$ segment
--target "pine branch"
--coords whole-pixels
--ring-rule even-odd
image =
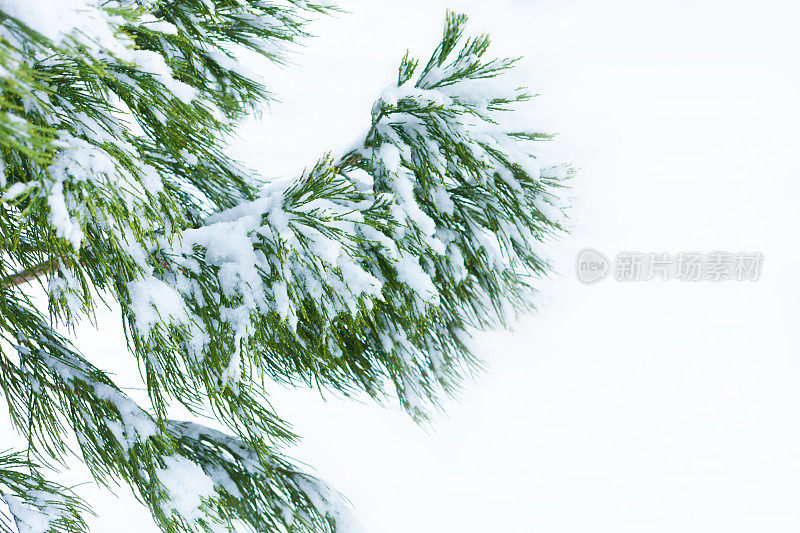
[[[46,480],[34,465],[24,458],[21,453],[0,453],[0,497],[9,508],[10,517],[0,511],[0,533],[16,533],[20,531],[40,531],[72,533],[87,532],[88,528],[82,515],[92,514],[86,503],[81,500],[68,488]]]
[[[58,463],[69,451],[70,433],[98,483],[127,482],[164,532],[246,527],[256,531],[326,531],[344,528],[349,519],[336,492],[296,469],[279,449],[296,438],[269,404],[264,383],[304,384],[353,394],[365,392],[381,402],[395,395],[410,414],[420,421],[481,364],[468,345],[474,331],[506,324],[534,305],[537,281],[551,269],[538,246],[563,232],[564,208],[559,192],[572,170],[540,164],[537,147],[549,134],[505,128],[507,113],[531,97],[525,90],[499,83],[516,60],[488,57],[488,36],[465,37],[466,17],[449,13],[441,42],[426,63],[404,56],[396,80],[373,106],[371,126],[365,138],[340,158],[327,155],[294,179],[270,182],[228,158],[223,141],[239,121],[271,95],[235,61],[243,48],[280,63],[289,44],[304,36],[308,15],[332,11],[330,6],[298,0],[177,0],[165,2],[87,5],[78,18],[59,2],[50,6],[64,25],[46,26],[28,9],[0,9],[0,245],[0,383],[12,423],[41,464]],[[119,303],[129,347],[139,362],[152,409],[137,405],[54,329],[56,324],[71,326],[93,311],[98,293]],[[166,417],[175,402],[199,416],[213,415],[231,434]],[[55,508],[67,531],[80,531],[79,502],[67,499]],[[38,278],[47,291],[49,316],[34,307],[23,285]],[[19,484],[20,509],[42,509],[34,493],[37,480]]]

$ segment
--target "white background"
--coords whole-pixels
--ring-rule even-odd
[[[561,132],[556,150],[582,169],[572,184],[574,232],[552,247],[560,274],[544,285],[540,315],[526,318],[513,333],[491,333],[477,339],[489,368],[427,428],[418,428],[400,411],[303,391],[271,390],[277,409],[305,439],[290,455],[306,462],[352,500],[356,514],[370,532],[732,532],[797,531],[800,527],[800,293],[799,210],[800,39],[794,2],[684,1],[537,1],[341,0],[350,13],[315,23],[313,38],[288,67],[262,69],[279,100],[261,120],[247,123],[232,150],[266,176],[293,175],[328,150],[341,151],[367,127],[372,101],[393,78],[405,47],[424,57],[436,43],[447,6],[470,14],[472,31],[490,31],[499,54],[526,56],[515,76],[541,94],[532,110],[535,125]],[[665,282],[580,284],[573,273],[575,253],[588,245],[604,252],[761,251],[766,259],[759,282],[695,283]],[[128,495],[116,500],[84,487],[100,516],[93,521],[94,531],[111,533],[155,530]],[[98,364],[116,368],[127,358],[115,315],[103,316],[100,331],[84,328],[79,344]]]

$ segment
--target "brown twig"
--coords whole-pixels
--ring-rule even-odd
[[[54,260],[49,260],[34,267],[20,271],[2,281],[1,284],[7,287],[14,286],[18,286],[40,277],[41,275],[50,273],[56,270],[58,266],[58,262]]]

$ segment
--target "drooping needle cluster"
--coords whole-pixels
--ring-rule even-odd
[[[279,450],[295,437],[267,401],[264,383],[305,384],[346,393],[365,393],[377,399],[394,394],[410,414],[420,420],[479,363],[468,344],[473,331],[506,324],[534,304],[535,282],[550,269],[538,245],[562,231],[564,205],[558,197],[569,167],[541,167],[535,146],[549,135],[504,127],[513,105],[531,98],[524,89],[506,88],[501,76],[515,60],[487,58],[488,36],[464,37],[465,16],[449,14],[442,40],[426,64],[405,56],[396,80],[373,106],[371,128],[363,140],[342,156],[326,155],[295,179],[268,180],[225,156],[225,136],[270,94],[236,59],[243,49],[280,62],[290,44],[303,36],[307,18],[336,8],[302,0],[146,0],[40,2],[0,0],[0,386],[13,426],[28,440],[29,454],[0,454],[0,490],[14,520],[0,523],[0,531],[83,531],[85,505],[71,492],[45,479],[41,465],[57,463],[74,447],[100,483],[127,482],[164,531],[228,530],[279,531],[346,530],[351,521],[338,493],[293,465]],[[119,303],[130,349],[139,362],[151,405],[142,408],[117,387],[107,372],[91,364],[56,328],[92,316],[97,300],[105,298]],[[212,415],[231,433],[168,417],[176,403],[199,415]],[[32,278],[47,290],[49,309],[37,309],[24,287]]]

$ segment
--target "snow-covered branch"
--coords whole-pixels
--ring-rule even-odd
[[[299,471],[277,451],[295,437],[267,402],[264,381],[309,385],[382,399],[395,395],[412,416],[421,420],[479,364],[469,342],[474,331],[506,324],[533,305],[537,280],[550,270],[539,245],[563,232],[564,202],[559,198],[570,168],[542,165],[537,148],[549,135],[508,126],[511,110],[531,96],[502,82],[515,60],[488,57],[489,37],[464,37],[465,17],[449,13],[441,42],[425,65],[406,55],[392,84],[373,105],[371,129],[359,143],[340,157],[326,156],[291,180],[266,180],[227,157],[223,139],[235,130],[235,123],[270,97],[262,83],[237,62],[238,53],[246,49],[278,62],[304,31],[309,16],[333,10],[328,4],[298,0],[177,0],[148,2],[77,0],[55,3],[0,1],[0,384],[12,421],[38,459],[60,459],[70,451],[70,435],[99,483],[127,482],[164,531],[214,530],[233,526],[257,530],[326,531],[353,525],[336,491]],[[93,311],[99,296],[119,303],[130,348],[139,361],[151,406],[139,406],[56,331],[55,324],[71,327]],[[23,493],[6,499],[14,516],[47,514],[80,531],[77,500],[52,501],[20,486]],[[214,415],[231,435],[188,422],[170,422],[169,410],[176,401],[196,415]],[[36,278],[47,291],[50,317],[37,310],[21,285]]]

